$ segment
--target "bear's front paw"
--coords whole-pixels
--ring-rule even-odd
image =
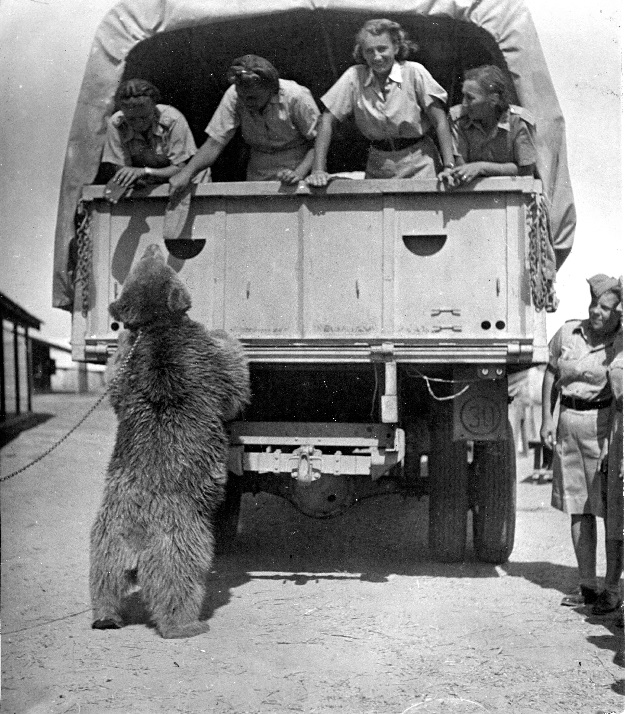
[[[123,623],[120,620],[112,618],[102,618],[95,620],[92,624],[92,629],[98,629],[102,630],[109,629],[120,629],[123,627]]]

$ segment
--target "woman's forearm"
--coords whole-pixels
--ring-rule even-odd
[[[453,166],[455,163],[452,138],[446,114],[442,106],[432,105],[427,112],[430,119],[435,129],[444,166]]]
[[[167,181],[172,176],[180,171],[186,164],[172,165],[174,164],[161,168],[146,168],[146,177],[149,179],[161,181]]]
[[[204,169],[211,167],[223,150],[224,144],[217,142],[214,138],[209,137],[182,170],[191,178]]]
[[[481,166],[480,173],[483,176],[515,176],[519,174],[518,166],[513,162],[500,163],[484,161],[476,162]]]
[[[555,375],[547,368],[544,375],[542,387],[542,415],[543,421],[552,417],[557,397],[557,392],[555,388]]]
[[[315,142],[312,165],[312,170],[316,172],[325,172],[327,165],[327,157],[332,137],[333,127],[335,120],[333,116],[330,112],[326,111],[322,115],[319,122],[318,132]]]
[[[297,175],[299,179],[304,179],[310,173],[313,163],[315,150],[312,146],[308,151],[303,159],[300,163],[294,170]]]

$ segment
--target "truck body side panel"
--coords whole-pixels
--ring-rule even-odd
[[[311,350],[333,347],[321,361],[331,361],[341,353],[362,349],[368,362],[372,346],[388,343],[403,346],[406,361],[428,362],[428,357],[446,349],[449,361],[542,361],[546,344],[543,313],[538,315],[531,304],[525,203],[532,192],[540,191],[540,183],[526,177],[481,180],[469,191],[442,191],[435,181],[335,181],[326,191],[314,192],[303,186],[286,191],[277,184],[210,184],[198,187],[181,238],[206,241],[198,256],[185,261],[169,256],[170,263],[189,287],[194,302],[190,316],[213,329],[226,329],[244,341],[253,359],[264,359],[255,349],[288,350],[293,361],[304,345]],[[75,320],[73,339],[76,359],[102,359],[102,345],[115,340],[115,328],[108,315],[108,304],[117,297],[126,276],[150,243],[161,243],[167,188],[158,187],[111,206],[102,198],[99,186],[85,188],[85,199],[92,199],[92,275],[87,318]],[[85,342],[101,347],[85,355]]]

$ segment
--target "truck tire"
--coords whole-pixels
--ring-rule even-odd
[[[513,549],[515,533],[516,505],[516,462],[512,429],[508,423],[508,438],[502,441],[476,442],[474,449],[475,502],[473,506],[473,535],[475,556],[481,561],[496,564],[501,564],[507,561]]]
[[[441,562],[458,562],[463,560],[465,551],[468,505],[468,469],[466,443],[462,441],[453,441],[453,408],[446,404],[438,407],[436,411],[432,439],[432,448],[429,457],[429,476],[430,480],[429,501],[429,545],[431,557]]]
[[[240,483],[240,479],[236,475],[230,474],[226,487],[226,494],[225,499],[217,509],[214,516],[214,533],[216,545],[216,551],[219,553],[226,553],[232,550],[237,537],[242,491]]]

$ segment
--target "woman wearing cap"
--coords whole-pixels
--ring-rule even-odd
[[[563,606],[595,605],[595,614],[605,614],[619,608],[618,583],[620,576],[616,578],[616,593],[599,597],[596,574],[597,527],[595,517],[605,517],[605,507],[602,495],[602,479],[598,468],[603,447],[609,432],[613,398],[608,377],[609,367],[615,356],[615,344],[621,321],[617,307],[621,300],[622,289],[617,279],[601,274],[588,279],[591,297],[588,319],[567,321],[554,335],[549,346],[549,360],[543,383],[543,415],[541,438],[544,444],[554,449],[552,506],[571,515],[571,533],[579,571],[580,588],[578,592],[565,596]],[[615,589],[610,580],[610,568],[614,565],[612,547],[606,540],[608,552],[608,574],[605,587]],[[560,413],[556,430],[553,414],[559,396]]]
[[[335,123],[353,115],[357,128],[370,142],[365,178],[435,178],[442,167],[438,149],[427,132],[433,127],[436,133],[445,171],[449,171],[454,165],[452,142],[445,109],[447,94],[422,64],[406,61],[411,49],[415,48],[399,24],[386,19],[369,20],[357,34],[353,55],[358,64],[349,68],[321,99],[325,107],[315,145],[314,169],[307,182],[314,186],[325,186],[329,179],[326,169],[326,160]]]
[[[121,83],[115,95],[115,104],[118,109],[108,120],[106,138],[99,180],[106,182],[111,178],[122,187],[131,187],[138,179],[165,182],[183,166],[196,153],[196,145],[184,115],[172,106],[160,104],[160,91],[148,81],[136,78]]]
[[[534,121],[529,113],[521,107],[510,104],[508,82],[502,70],[493,64],[466,70],[462,87],[463,103],[451,108],[450,117],[456,167],[449,172],[445,178],[450,185],[455,186],[468,183],[479,177],[496,176],[534,175],[536,164],[536,151],[532,134]]]
[[[279,180],[287,184],[295,184],[310,172],[319,111],[309,90],[293,81],[280,79],[277,71],[269,61],[255,55],[246,55],[235,60],[229,70],[228,79],[231,84],[206,128],[208,138],[185,169],[170,180],[172,194],[176,195],[183,191],[197,172],[212,165],[240,126],[243,138],[250,148],[250,157],[247,169],[247,181]]]

